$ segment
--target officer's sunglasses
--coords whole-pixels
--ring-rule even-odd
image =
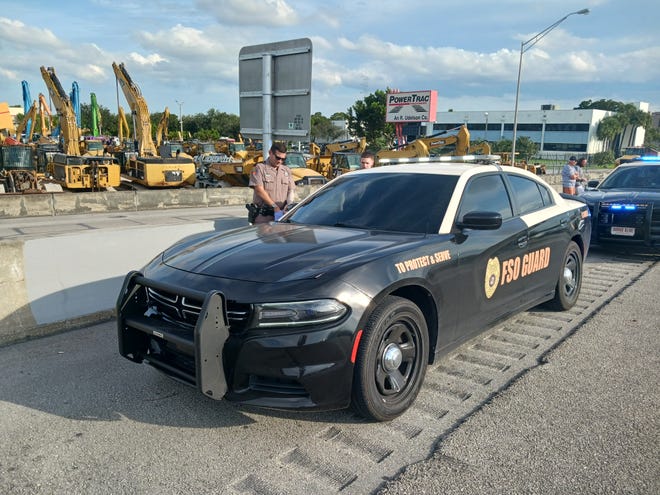
[[[283,156],[279,156],[276,154],[274,154],[274,157],[277,162],[287,163],[286,162],[286,156],[282,157]]]

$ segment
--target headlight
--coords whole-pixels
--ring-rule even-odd
[[[256,327],[280,327],[309,325],[326,323],[338,320],[348,312],[348,308],[340,302],[330,299],[306,301],[255,304]]]

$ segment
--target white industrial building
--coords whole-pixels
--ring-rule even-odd
[[[516,138],[527,137],[540,145],[539,157],[555,158],[576,154],[591,155],[608,149],[607,144],[597,138],[597,130],[600,121],[615,112],[592,109],[576,109],[567,110],[557,109],[552,105],[545,105],[539,110],[518,110]],[[512,139],[513,133],[514,111],[493,111],[455,111],[437,112],[435,123],[422,123],[421,134],[427,136],[458,127],[465,124],[468,128],[472,142],[486,141],[493,142]],[[622,136],[622,142],[626,146],[642,146],[644,139],[644,129],[640,127],[632,131],[632,135]],[[637,102],[634,106],[645,111],[649,112],[649,103]],[[409,136],[413,133],[404,131]]]

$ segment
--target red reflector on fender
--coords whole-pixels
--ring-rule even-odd
[[[358,330],[358,331],[355,338],[351,355],[351,363],[354,364],[356,360],[357,351],[358,349],[362,334],[363,330]]]

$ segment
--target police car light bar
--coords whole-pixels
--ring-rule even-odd
[[[464,155],[460,156],[447,156],[425,157],[413,157],[391,158],[385,158],[377,160],[379,165],[401,164],[410,163],[425,163],[448,162],[493,162],[500,161],[501,159],[500,155]]]

